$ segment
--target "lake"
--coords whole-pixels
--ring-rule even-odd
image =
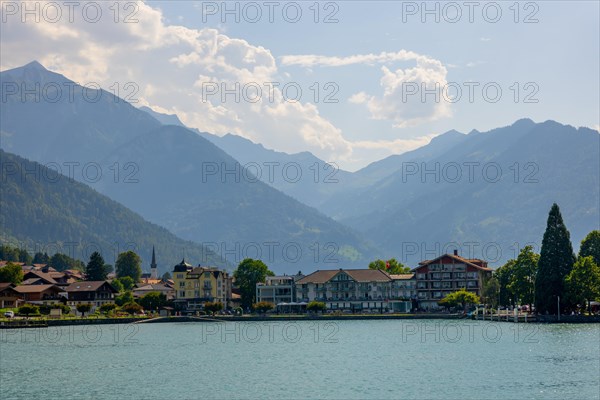
[[[74,326],[0,331],[0,383],[2,399],[74,399],[91,398],[114,399],[229,399],[233,398],[406,399],[600,399],[600,324],[517,324],[502,322],[434,320],[354,320],[356,321],[208,322]]]

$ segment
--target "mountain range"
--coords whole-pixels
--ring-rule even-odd
[[[230,269],[234,267],[215,252],[198,244],[180,239],[164,228],[146,221],[142,217],[84,184],[58,173],[52,169],[0,149],[0,210],[1,241],[17,245],[35,252],[61,252],[86,262],[93,251],[100,251],[106,262],[113,265],[119,252],[132,249],[142,257],[142,270],[149,272],[152,248],[155,247],[158,268],[161,273],[167,272],[184,257],[202,264]]]
[[[73,172],[73,177],[115,200],[152,222],[165,227],[181,238],[200,243],[220,253],[234,265],[245,257],[261,258],[273,269],[283,272],[317,269],[317,265],[363,266],[378,253],[377,249],[358,233],[257,179],[250,170],[201,135],[184,127],[172,125],[163,125],[154,117],[106,91],[80,87],[62,76],[48,71],[38,63],[34,62],[23,67],[1,72],[2,96],[6,99],[0,112],[2,148],[33,161],[61,168],[63,172]],[[8,88],[35,87],[73,86],[72,95],[46,94],[46,99],[9,94]],[[57,101],[46,101],[54,96]]]
[[[466,134],[452,130],[439,135],[421,148],[377,161],[356,172],[344,171],[308,152],[289,154],[273,150],[235,134],[220,136],[186,127],[177,116],[158,113],[147,107],[137,108],[106,91],[83,88],[35,63],[1,73],[3,104],[1,114],[1,148],[46,165],[74,170],[73,176],[154,223],[163,226],[181,238],[203,244],[234,264],[244,257],[260,257],[277,272],[309,271],[320,268],[365,267],[371,259],[394,257],[409,265],[456,248],[466,257],[484,257],[495,266],[514,256],[526,243],[540,244],[548,210],[553,202],[558,202],[576,247],[586,233],[599,227],[600,137],[597,131],[548,121],[536,123],[526,118],[487,132],[472,131]],[[54,84],[74,87],[71,99],[63,95],[55,102],[8,94],[6,87]]]

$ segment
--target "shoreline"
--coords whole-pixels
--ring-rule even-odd
[[[175,316],[144,318],[135,317],[125,318],[72,319],[22,320],[4,321],[0,322],[0,329],[18,329],[39,328],[61,326],[86,325],[145,323],[176,323],[199,322],[205,323],[214,322],[245,322],[308,321],[333,321],[356,320],[423,320],[428,319],[481,321],[483,320],[467,318],[460,314],[399,314],[383,315],[291,315],[263,316],[257,315],[245,316]],[[559,324],[564,323],[600,323],[600,316],[589,317],[575,316],[562,316],[559,322],[555,316],[538,316],[537,321],[528,321],[527,323]],[[489,321],[493,322],[526,323],[522,320],[515,322],[512,318],[508,320],[504,319]]]

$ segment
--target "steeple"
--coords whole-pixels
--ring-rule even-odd
[[[153,245],[152,255],[151,268],[151,279],[158,279],[157,274],[158,274],[155,256],[155,249]]]

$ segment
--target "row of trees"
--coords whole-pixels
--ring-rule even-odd
[[[129,277],[135,283],[139,281],[142,273],[141,264],[141,258],[134,251],[126,251],[118,255],[116,263],[116,274],[118,278]],[[87,280],[92,281],[106,280],[108,274],[113,271],[112,265],[106,264],[103,258],[99,252],[93,252],[91,255],[85,270],[87,278]]]
[[[484,283],[482,295],[485,302],[493,306],[513,306],[518,304],[535,305],[537,313],[557,314],[559,299],[561,312],[574,309],[579,305],[587,304],[590,311],[590,302],[600,298],[600,231],[596,230],[589,233],[582,241],[578,256],[575,256],[570,239],[570,234],[565,225],[558,205],[553,204],[548,217],[546,230],[544,234],[540,254],[536,254],[531,246],[527,246],[521,250],[517,258],[509,261],[495,271],[492,277]]]
[[[37,252],[32,257],[27,250],[5,244],[0,246],[0,260],[12,262],[19,262],[27,264],[25,265],[36,264],[46,264],[58,271],[63,271],[69,269],[84,271],[85,267],[84,263],[65,254],[61,253],[57,253],[50,257],[47,253]]]

